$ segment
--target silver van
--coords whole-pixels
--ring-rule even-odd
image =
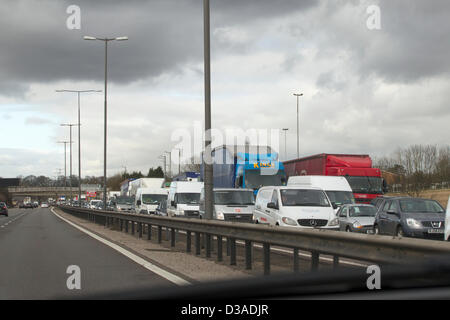
[[[255,201],[254,193],[252,189],[217,188],[213,188],[213,192],[214,198],[213,197],[214,204],[213,219],[229,221],[244,222],[252,222],[253,220],[254,201]],[[205,199],[204,188],[202,188],[200,199],[200,218],[205,218]]]

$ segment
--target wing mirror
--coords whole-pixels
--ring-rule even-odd
[[[140,206],[141,204],[141,200],[137,200],[137,205]]]
[[[172,200],[171,202],[171,206],[174,207],[176,206],[175,201]]]
[[[395,211],[393,210],[388,210],[387,213],[388,214],[398,216],[400,215]]]
[[[338,207],[338,205],[334,202],[332,202],[332,205],[333,209],[337,209]]]
[[[276,203],[270,202],[267,204],[267,208],[275,209],[279,209],[278,208],[275,204]]]

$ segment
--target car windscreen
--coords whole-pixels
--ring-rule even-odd
[[[130,197],[119,197],[121,198],[117,198],[116,201],[117,204],[126,205],[132,205],[134,201],[134,199]]]
[[[200,193],[177,193],[175,196],[175,202],[178,204],[199,204],[200,197]]]
[[[330,204],[324,192],[320,190],[315,190],[293,189],[280,189],[281,199],[283,206],[301,206],[324,207],[329,207]]]
[[[254,205],[254,193],[251,191],[214,191],[214,204],[219,205]]]
[[[379,177],[356,176],[355,176],[345,176],[352,189],[353,192],[357,193],[380,194],[382,193],[382,179]]]
[[[444,209],[435,201],[434,200],[416,199],[406,199],[398,201],[400,202],[400,207],[402,212],[413,213],[444,213]]]
[[[142,203],[145,204],[157,204],[165,200],[167,200],[167,195],[163,194],[142,194]]]
[[[352,217],[375,217],[376,212],[376,208],[372,206],[350,206],[349,209],[349,216]]]
[[[339,205],[347,204],[351,204],[355,203],[355,200],[352,192],[348,191],[326,191],[326,193],[331,202],[336,204]]]

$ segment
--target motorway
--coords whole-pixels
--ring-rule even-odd
[[[0,299],[38,299],[61,298],[81,298],[85,295],[129,289],[138,289],[146,287],[176,286],[173,282],[143,267],[115,250],[73,227],[53,214],[48,208],[37,208],[35,209],[9,209],[9,217],[0,216]],[[67,279],[73,275],[67,273],[67,268],[73,264],[79,267],[81,272],[80,289],[69,290],[67,286]]]

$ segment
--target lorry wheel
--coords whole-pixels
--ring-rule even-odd
[[[347,226],[346,228],[346,232],[352,232],[350,228],[350,227]]]
[[[378,225],[374,225],[374,234],[379,235],[380,234]]]

